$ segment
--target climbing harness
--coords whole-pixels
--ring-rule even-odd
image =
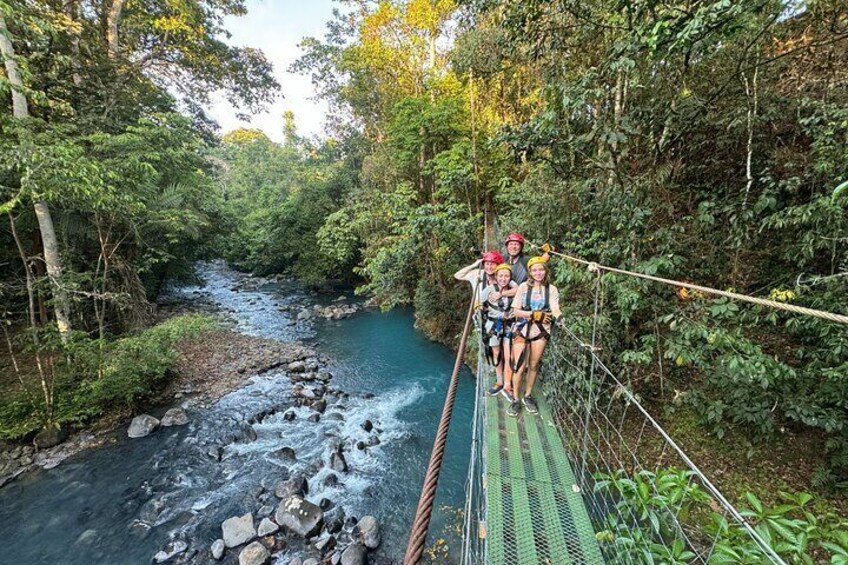
[[[481,318],[481,339],[487,361],[493,366],[498,367],[504,359],[504,342],[512,336],[511,328],[514,320],[510,315],[510,297],[501,296],[493,303],[489,300],[483,302],[482,306],[483,310]],[[493,337],[497,339],[499,351],[496,359],[493,351],[494,347],[491,343]],[[501,293],[511,287],[502,287],[495,282],[495,291]]]
[[[527,344],[542,339],[549,340],[551,336],[550,332],[546,329],[543,319],[522,319],[517,322],[513,330],[513,337],[521,337]],[[542,288],[543,300],[541,308],[533,308],[532,301],[533,286],[529,284],[522,301],[522,310],[550,314],[550,284],[546,283]],[[526,345],[519,356],[513,360],[512,366],[513,372],[518,372],[524,365],[527,355],[528,348]],[[540,331],[537,335],[530,337],[531,331],[535,327]]]

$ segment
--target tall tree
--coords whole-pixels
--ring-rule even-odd
[[[55,229],[49,207],[38,195],[33,195],[33,202],[40,229],[46,267],[53,291],[55,317],[60,334],[64,340],[71,329],[70,318],[70,305],[67,291],[63,288],[62,273],[63,275],[62,261]],[[16,59],[11,34],[6,23],[4,14],[0,10],[0,54],[3,58],[12,94],[12,106],[14,118],[23,120],[29,117],[29,111],[24,85]]]

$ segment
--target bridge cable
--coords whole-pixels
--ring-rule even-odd
[[[455,401],[459,374],[464,358],[468,337],[476,309],[478,285],[475,289],[469,305],[464,327],[456,354],[455,363],[433,447],[410,536],[403,561],[403,565],[416,565],[421,562],[435,499],[439,476],[441,469],[450,422]]]
[[[844,315],[816,309],[793,305],[788,303],[771,300],[684,282],[608,266],[552,250],[549,253],[567,260],[588,266],[590,269],[610,272],[657,282],[672,286],[684,288],[746,302],[799,314],[811,316],[839,323],[848,325],[848,315]],[[526,241],[528,245],[541,249],[541,245]]]

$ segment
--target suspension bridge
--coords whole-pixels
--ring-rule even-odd
[[[507,417],[504,399],[485,395],[487,386],[494,381],[494,369],[485,362],[482,346],[477,351],[473,439],[466,490],[461,563],[503,565],[630,563],[634,564],[676,564],[785,563],[777,553],[766,529],[757,528],[728,500],[648,411],[628,386],[603,362],[597,324],[602,308],[601,273],[607,271],[816,317],[848,324],[847,316],[608,267],[561,253],[553,253],[562,259],[586,266],[595,275],[593,324],[588,336],[580,337],[565,323],[556,328],[545,354],[538,413]],[[457,386],[457,378],[474,324],[477,289],[470,302],[453,373],[403,564],[421,563]]]

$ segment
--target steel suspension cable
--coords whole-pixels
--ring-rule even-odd
[[[570,261],[588,266],[591,268],[652,281],[671,286],[680,287],[705,293],[724,297],[799,314],[812,316],[831,321],[848,325],[848,315],[837,314],[830,312],[742,294],[671,279],[636,272],[603,265],[577,257],[552,250],[548,253]],[[527,241],[528,245],[541,249],[540,245]]]
[[[458,385],[458,378],[464,357],[471,325],[474,315],[477,297],[476,286],[469,306],[449,386],[424,481],[420,498],[403,562],[404,565],[417,565],[421,560],[423,554],[435,499],[438,482],[443,460],[444,452]]]

